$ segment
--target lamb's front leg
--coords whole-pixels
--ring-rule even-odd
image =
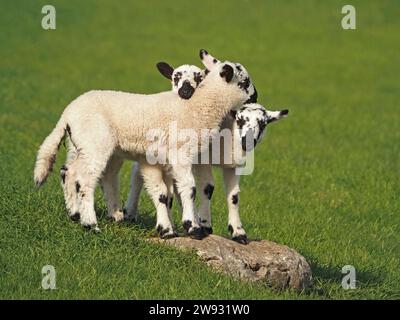
[[[198,213],[200,221],[200,225],[206,234],[212,234],[213,230],[211,224],[211,214],[210,210],[211,200],[213,194],[214,188],[214,183],[212,173],[212,164],[198,164],[193,167],[196,174],[197,179],[200,191],[200,205]]]
[[[181,199],[182,207],[183,212],[182,219],[183,226],[189,236],[192,238],[200,240],[205,236],[204,232],[200,226],[198,216],[194,210],[194,203],[196,194],[196,190],[195,181],[190,165],[186,166],[180,165],[182,166],[173,166],[172,168],[175,186],[179,194]]]
[[[245,231],[242,226],[240,219],[239,212],[239,195],[240,187],[239,189],[240,175],[235,175],[235,168],[224,168],[223,171],[224,180],[226,196],[229,213],[229,218],[228,229],[231,233],[233,240],[240,243],[245,244],[249,242]]]
[[[123,220],[124,216],[121,206],[119,190],[119,183],[118,174],[121,167],[123,163],[123,159],[116,156],[112,156],[107,165],[106,169],[101,179],[101,184],[104,194],[107,205],[108,213],[108,217],[113,219],[117,222]]]
[[[141,163],[141,173],[143,177],[144,184],[149,194],[152,199],[157,211],[157,219],[156,228],[161,238],[168,238],[175,237],[178,235],[174,230],[173,225],[168,213],[168,189],[163,179],[163,173],[160,167],[150,165],[146,163]]]

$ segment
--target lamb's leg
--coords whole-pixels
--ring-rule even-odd
[[[167,187],[167,200],[168,206],[167,204],[168,215],[170,220],[173,226],[172,206],[173,204],[174,188],[173,183],[173,179],[171,175],[167,173],[164,173],[163,176],[164,181]]]
[[[203,229],[206,234],[212,234],[213,230],[211,224],[211,216],[210,207],[211,199],[214,189],[214,183],[212,173],[212,166],[208,164],[202,164],[198,165],[194,165],[194,169],[196,173],[198,183],[200,190],[200,204],[199,213],[200,225]]]
[[[194,210],[194,203],[196,194],[196,190],[195,181],[192,173],[191,166],[184,166],[173,166],[173,175],[175,182],[176,188],[181,197],[183,213],[182,218],[183,226],[187,233],[191,238],[198,239],[202,239],[205,235],[199,224],[199,220],[197,215]]]
[[[119,187],[119,181],[118,174],[121,167],[123,163],[123,159],[115,155],[109,160],[105,171],[101,179],[101,184],[107,205],[108,213],[108,217],[113,219],[118,222],[124,219],[124,215],[121,207]]]
[[[228,229],[231,233],[233,240],[241,243],[246,244],[249,242],[245,231],[242,226],[240,219],[239,212],[239,190],[240,175],[235,175],[235,168],[224,168],[223,171],[224,180],[226,195],[227,202],[229,213],[229,218]]]
[[[169,218],[168,211],[168,190],[166,185],[163,179],[163,174],[161,168],[157,166],[153,166],[146,163],[141,163],[141,173],[143,177],[144,184],[149,194],[152,199],[157,211],[157,219],[156,228],[161,238],[169,238],[177,236],[176,232],[174,231],[172,223]]]
[[[68,212],[71,219],[75,221],[79,220],[80,216],[78,211],[77,194],[75,190],[74,182],[75,172],[74,168],[72,165],[77,158],[78,154],[76,149],[71,143],[68,138],[68,147],[66,163],[60,168],[61,184],[63,189],[65,201]]]
[[[138,205],[141,191],[143,187],[143,180],[142,176],[140,172],[140,165],[138,161],[132,166],[130,184],[130,189],[128,197],[127,205],[125,209],[125,219],[128,220],[136,221],[138,212]]]

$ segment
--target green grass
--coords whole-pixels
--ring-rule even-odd
[[[0,26],[0,210],[0,298],[72,299],[76,298],[171,299],[389,299],[400,298],[400,186],[399,181],[400,125],[399,62],[400,3],[396,1],[351,1],[357,10],[357,30],[345,31],[341,29],[341,8],[347,1],[200,1],[118,1],[51,1],[57,10],[57,28],[54,32],[41,29],[41,8],[47,1],[8,1],[1,1]],[[149,243],[145,240],[153,231],[155,211],[147,195],[143,194],[140,205],[141,219],[138,225],[116,224],[105,219],[105,204],[99,191],[96,203],[102,233],[86,232],[67,218],[58,174],[53,174],[43,188],[35,190],[32,179],[34,160],[38,148],[70,101],[87,90],[103,88],[148,93],[169,89],[169,84],[156,72],[155,63],[164,60],[174,65],[189,63],[200,64],[197,50],[204,47],[218,57],[241,62],[250,72],[259,92],[259,102],[273,109],[290,107],[290,116],[269,128],[265,141],[257,148],[255,173],[241,180],[241,217],[250,238],[267,239],[290,246],[305,256],[312,265],[316,287],[307,293],[276,292],[261,285],[247,284],[213,272],[201,263],[195,255]],[[213,206],[214,231],[227,237],[227,214],[220,172],[215,170],[217,184]],[[48,264],[54,265],[57,273],[57,290],[47,291],[41,289],[41,268]],[[341,267],[349,263],[357,270],[357,289],[345,291],[341,287]],[[121,173],[123,200],[128,192],[130,163],[126,162]],[[56,173],[66,157],[62,149],[55,167]]]

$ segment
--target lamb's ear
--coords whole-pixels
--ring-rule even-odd
[[[156,66],[160,73],[165,77],[170,80],[172,80],[172,76],[174,69],[168,63],[162,62],[158,62]]]
[[[228,83],[232,80],[234,73],[233,67],[227,64],[226,64],[222,67],[222,71],[220,72],[220,76],[224,78],[225,78]]]
[[[215,58],[205,50],[203,49],[201,49],[199,53],[200,58],[203,64],[208,70],[212,70],[220,61],[219,60]]]

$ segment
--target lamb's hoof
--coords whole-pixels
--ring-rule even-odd
[[[193,227],[195,228],[191,228],[188,232],[189,237],[193,239],[200,240],[207,236],[206,235],[203,230],[202,228],[198,227]]]
[[[80,219],[80,213],[78,212],[76,212],[72,215],[70,215],[70,219],[75,222],[79,221]]]
[[[124,219],[123,217],[124,221],[131,222],[137,222],[137,214],[135,213],[128,213],[126,208],[124,208],[123,211]]]
[[[178,235],[175,231],[170,229],[171,228],[165,228],[165,229],[160,225],[158,225],[156,229],[161,239],[168,239],[173,238],[178,236]]]
[[[120,222],[120,221],[124,220],[124,215],[123,211],[116,211],[118,212],[113,213],[111,217],[115,222]]]
[[[248,239],[246,234],[241,234],[243,235],[234,236],[232,239],[232,240],[241,244],[247,244],[249,243],[249,239]]]
[[[97,233],[98,232],[100,232],[100,230],[97,225],[98,224],[84,224],[82,225],[85,230],[90,231],[92,230]]]
[[[203,227],[201,227],[205,235],[208,235],[213,234],[213,229],[210,225],[210,227],[201,226]]]

